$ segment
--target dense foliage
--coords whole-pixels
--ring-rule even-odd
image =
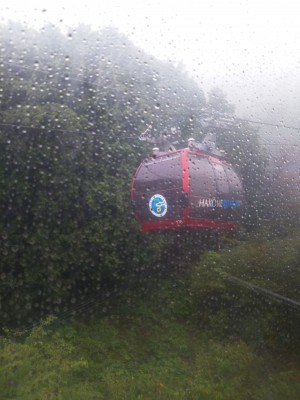
[[[137,140],[138,136],[150,123],[154,133],[175,127],[179,129],[183,138],[192,135],[199,138],[206,132],[201,129],[201,112],[205,107],[212,112],[222,103],[225,108],[229,106],[225,99],[210,96],[207,105],[202,89],[179,67],[154,59],[136,47],[125,37],[111,28],[97,33],[82,25],[66,35],[50,25],[38,31],[15,24],[1,26],[2,45],[1,50],[0,200],[1,258],[1,325],[27,323],[54,312],[61,312],[84,300],[111,291],[139,271],[162,264],[163,256],[174,251],[174,238],[142,237],[134,220],[129,199],[131,179],[136,167],[148,149]],[[188,253],[181,241],[181,254]],[[255,141],[256,137],[253,131],[248,137]],[[237,162],[237,155],[231,152],[233,161]]]
[[[30,326],[50,315],[56,315],[60,323],[77,312],[77,321],[63,325],[39,326],[20,340],[13,340],[11,332],[2,340],[0,386],[5,398],[129,398],[244,399],[296,399],[299,392],[299,368],[297,361],[299,342],[298,288],[300,251],[299,238],[295,233],[299,220],[299,209],[294,205],[283,213],[279,203],[282,186],[273,187],[267,183],[277,180],[264,173],[266,164],[259,147],[258,132],[248,124],[234,119],[234,109],[218,89],[211,90],[206,99],[201,89],[180,66],[156,60],[136,47],[123,35],[112,29],[96,32],[83,25],[65,34],[49,25],[38,31],[16,24],[1,26],[0,99],[0,320],[1,329]],[[216,120],[225,113],[231,117],[231,125],[216,127],[219,143],[242,176],[248,205],[244,218],[244,231],[239,233],[239,240],[224,238],[227,250],[202,254],[210,245],[209,237],[199,232],[165,235],[141,235],[131,209],[129,195],[132,176],[139,162],[150,150],[136,139],[150,124],[154,133],[175,127],[181,132],[182,139],[192,136],[199,140],[212,128],[202,122],[207,117]],[[266,203],[277,208],[275,214],[266,208]],[[78,322],[81,308],[87,320]],[[249,240],[249,233],[258,232],[255,240]],[[97,316],[89,320],[87,309]],[[281,365],[280,360],[295,364]]]
[[[191,79],[168,63],[158,62],[132,45],[125,37],[111,29],[95,33],[84,27],[80,27],[66,36],[51,26],[45,27],[40,33],[14,24],[1,27],[2,44],[1,75],[1,165],[0,169],[1,215],[1,324],[28,323],[49,313],[62,311],[71,305],[108,290],[138,269],[144,269],[158,262],[166,240],[141,236],[130,207],[129,195],[132,176],[145,151],[136,139],[150,122],[156,130],[178,125],[184,130],[191,113],[196,116],[204,101],[203,93]]]
[[[175,321],[147,327],[147,334],[144,327],[136,324],[140,321],[132,318],[135,327],[125,326],[107,319],[90,325],[78,323],[55,333],[48,332],[41,328],[34,330],[25,343],[6,343],[3,351],[0,382],[2,395],[6,399],[21,398],[25,400],[42,398],[55,399],[148,399],[229,399],[297,399],[299,387],[297,371],[278,370],[269,362],[254,354],[245,343],[238,341],[225,344],[211,340],[204,334],[197,334]]]
[[[4,398],[94,399],[200,399],[241,399],[249,400],[282,399],[297,400],[299,396],[299,365],[297,361],[299,354],[299,310],[289,307],[288,303],[281,304],[271,297],[266,302],[265,293],[249,288],[242,290],[239,285],[228,280],[229,274],[235,273],[249,283],[259,284],[259,269],[254,267],[263,246],[266,250],[266,256],[258,265],[267,269],[275,263],[276,275],[267,288],[280,292],[287,286],[281,283],[281,276],[285,276],[286,281],[297,277],[298,272],[289,273],[281,264],[289,254],[291,271],[295,265],[299,239],[290,244],[288,240],[271,243],[240,245],[232,252],[227,250],[220,253],[210,252],[192,270],[175,272],[168,278],[159,278],[146,282],[141,281],[138,288],[126,290],[111,310],[103,311],[103,304],[93,303],[94,311],[91,317],[78,318],[73,322],[64,323],[60,320],[48,321],[32,330],[29,336],[20,340],[8,333],[9,339],[2,339],[2,363],[0,369],[0,384]],[[273,254],[273,248],[278,248],[278,253]],[[260,288],[266,288],[260,282]]]
[[[300,269],[300,243],[299,234],[285,239],[262,240],[262,238],[250,240],[220,253],[211,252],[206,255],[199,264],[194,267],[192,275],[193,276],[192,289],[196,302],[201,310],[199,314],[199,320],[209,324],[217,337],[243,337],[256,351],[270,351],[274,354],[288,355],[295,360],[299,359],[300,299],[299,291]]]

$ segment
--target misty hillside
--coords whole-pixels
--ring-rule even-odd
[[[157,60],[133,44],[126,36],[111,28],[95,31],[84,25],[64,33],[50,24],[39,31],[14,23],[1,25],[0,180],[0,305],[1,344],[0,391],[8,398],[51,398],[68,399],[111,398],[246,399],[296,399],[299,392],[299,268],[300,256],[299,233],[299,212],[297,192],[288,192],[299,177],[289,153],[283,153],[272,167],[260,143],[259,129],[245,120],[235,120],[235,108],[219,88],[214,88],[205,97],[201,87],[179,66]],[[211,241],[211,232],[196,230],[143,235],[135,218],[130,200],[132,178],[141,161],[151,153],[151,147],[137,139],[149,127],[154,136],[175,127],[179,133],[177,142],[183,144],[191,136],[200,141],[208,132],[215,131],[218,144],[239,175],[244,187],[246,203],[239,230],[226,234],[217,231],[219,247]],[[224,115],[232,122],[224,125]]]

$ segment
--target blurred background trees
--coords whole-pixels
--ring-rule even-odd
[[[272,198],[271,187],[266,191],[266,159],[260,148],[258,131],[248,123],[235,118],[234,108],[219,89],[213,89],[206,98],[202,90],[180,65],[157,60],[132,44],[125,36],[110,28],[97,33],[84,25],[65,34],[50,25],[38,31],[12,23],[0,27],[1,40],[0,87],[1,92],[0,157],[0,276],[1,325],[24,324],[52,313],[62,312],[77,303],[130,284],[134,277],[159,269],[162,273],[172,265],[187,265],[195,256],[197,235],[187,238],[175,236],[142,236],[133,217],[129,196],[132,176],[140,161],[148,154],[149,148],[138,141],[138,137],[150,124],[154,134],[173,127],[177,127],[183,141],[192,136],[199,140],[212,129],[217,132],[218,145],[241,174],[246,192],[248,206],[245,217],[245,227],[251,231],[261,227],[263,218],[270,218],[263,206],[267,195]]]

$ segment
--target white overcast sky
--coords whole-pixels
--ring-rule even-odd
[[[105,26],[115,26],[135,43],[157,57],[174,61],[182,61],[188,71],[194,75],[206,91],[213,86],[219,86],[227,93],[228,97],[237,107],[237,112],[242,116],[250,118],[262,118],[274,121],[300,125],[299,113],[295,113],[296,109],[300,110],[300,2],[288,0],[239,0],[172,0],[135,1],[131,0],[99,0],[85,1],[65,0],[2,0],[0,7],[0,20],[15,19],[40,27],[48,21],[61,27],[74,26],[82,22],[96,29],[100,29]]]

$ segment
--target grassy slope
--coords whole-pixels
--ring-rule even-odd
[[[228,322],[228,290],[209,273],[216,266],[217,271],[229,257],[209,253],[207,259],[191,273],[172,275],[168,280],[160,279],[145,287],[124,294],[122,301],[109,311],[109,315],[103,315],[97,310],[91,316],[60,324],[40,325],[24,340],[2,339],[0,358],[0,399],[79,399],[196,399],[219,400],[234,399],[277,400],[299,399],[300,387],[300,367],[294,362],[282,364],[274,353],[254,351],[251,341],[243,341],[240,336],[222,332],[221,327],[214,322],[214,315]],[[254,251],[252,243],[247,250],[244,246],[235,250],[237,255],[234,259],[244,263]],[[203,298],[218,296],[218,309],[204,303]],[[260,328],[264,314],[253,325],[254,330]],[[248,307],[249,296],[242,292],[244,304]],[[207,309],[200,317],[199,312],[201,307]],[[227,305],[219,307],[225,299]]]
[[[271,359],[254,354],[244,342],[234,339],[223,341],[211,339],[203,327],[193,325],[184,317],[187,307],[177,300],[183,289],[160,288],[155,306],[164,305],[161,312],[155,309],[153,301],[138,301],[130,306],[126,305],[119,309],[118,315],[107,317],[92,317],[83,321],[74,321],[56,329],[40,327],[36,328],[24,342],[4,341],[1,353],[1,399],[190,399],[298,399],[300,387],[300,375],[296,368],[280,366]]]

